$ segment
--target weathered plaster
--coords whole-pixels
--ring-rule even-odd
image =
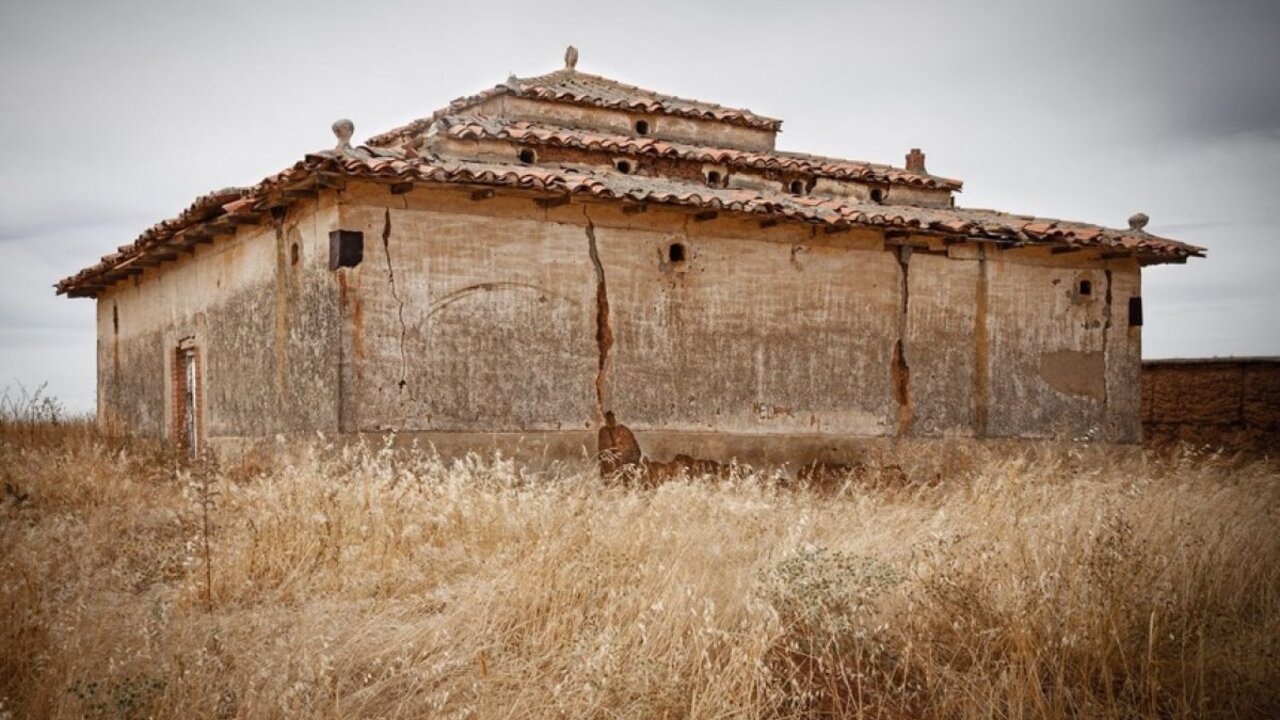
[[[942,242],[940,238],[859,230],[831,233],[793,222],[770,225],[728,213],[711,217],[656,206],[632,213],[610,203],[536,203],[541,197],[515,192],[475,197],[465,188],[421,188],[395,195],[384,185],[354,181],[284,214],[103,294],[98,303],[101,414],[157,436],[166,432],[171,353],[182,337],[193,337],[203,353],[204,429],[213,443],[280,434],[396,432],[450,451],[489,447],[570,457],[589,455],[604,411],[611,410],[635,433],[648,456],[662,462],[681,454],[723,462],[735,457],[756,462],[845,462],[896,444],[955,438],[1091,437],[1130,444],[1138,439],[1139,329],[1127,327],[1127,300],[1138,293],[1138,267],[1129,261]],[[356,267],[328,270],[328,232],[337,228],[364,232],[364,260]]]
[[[224,435],[334,428],[337,377],[332,355],[327,350],[336,313],[327,272],[327,239],[316,228],[326,224],[319,216],[333,216],[332,210],[317,211],[314,203],[302,203],[276,224],[242,227],[235,236],[214,245],[199,245],[195,252],[110,289],[99,298],[99,418],[105,423],[125,426],[132,432],[160,437],[171,432],[173,398],[170,385],[174,350],[185,337],[200,349],[203,404],[199,423],[209,439]],[[292,263],[294,244],[298,245],[298,264]]]

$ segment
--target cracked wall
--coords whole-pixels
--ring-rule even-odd
[[[843,241],[868,248],[861,251],[838,247],[833,240],[805,238],[803,253],[794,251],[797,243],[741,238],[728,242],[711,228],[684,220],[667,228],[596,228],[609,278],[612,323],[616,341],[611,382],[616,413],[631,429],[639,431],[722,432],[746,435],[843,434],[874,436],[889,433],[898,419],[889,374],[897,328],[899,275],[894,257],[875,248],[874,238],[849,236]],[[658,260],[675,241],[684,244],[687,257],[681,272],[666,272]],[[779,238],[795,232],[786,228]]]
[[[467,189],[418,189],[395,196],[383,185],[353,183],[294,210],[107,292],[99,301],[100,414],[154,435],[166,434],[167,359],[182,337],[195,336],[203,354],[206,436],[212,440],[315,432],[402,432],[463,451],[502,437],[555,444],[560,457],[591,449],[604,411],[611,410],[637,435],[650,458],[847,461],[858,440],[875,439],[1088,437],[1119,442],[1138,441],[1140,329],[1127,326],[1127,300],[1139,293],[1138,267],[1127,261],[1085,261],[1022,250],[990,250],[917,235],[886,237],[870,230],[828,233],[800,224],[769,225],[731,215],[701,218],[656,207],[625,213],[620,205],[535,203],[529,196],[473,196]],[[364,261],[356,267],[327,270],[328,231],[338,228],[364,232]]]
[[[354,186],[345,191],[340,223],[344,229],[363,231],[368,239],[386,236],[384,242],[366,242],[363,264],[340,271],[357,294],[347,301],[347,325],[355,330],[350,315],[359,309],[358,333],[346,352],[356,360],[343,389],[353,407],[352,427],[361,431],[401,430],[452,433],[511,433],[566,430],[593,431],[597,423],[595,380],[599,372],[595,317],[599,289],[579,208],[575,224],[544,223],[543,212],[526,199],[520,203],[521,217],[470,215],[482,204],[500,208],[505,201],[498,197],[479,204],[458,193],[428,200],[425,192],[392,197],[383,186]]]
[[[610,310],[606,276],[603,264],[600,259],[594,225],[584,207],[585,231],[588,242],[588,253],[595,273],[596,285],[596,303],[595,314],[597,357],[597,371],[594,384],[596,396],[597,421],[603,422],[606,413],[610,408],[607,382],[610,363],[610,354],[613,344],[613,333],[610,321]]]
[[[527,197],[471,198],[467,192],[422,189],[392,197],[382,186],[354,187],[345,192],[343,227],[390,235],[349,278],[360,283],[361,368],[348,386],[358,397],[359,429],[438,433],[478,438],[485,434],[594,432],[605,409],[637,433],[653,459],[664,461],[681,453],[722,460],[756,446],[784,459],[795,446],[814,456],[844,452],[840,438],[1086,437],[1136,442],[1138,331],[1116,315],[1138,291],[1137,265],[1094,261],[1085,269],[1069,258],[951,246],[919,235],[897,239],[916,248],[905,254],[870,230],[828,234],[803,226],[760,227],[756,222],[724,218],[698,223],[687,213],[657,211],[626,213],[611,205],[540,207]],[[1082,299],[1077,291],[1081,278],[1090,279],[1097,293]],[[671,245],[680,244],[684,260],[670,260]],[[403,395],[396,388],[402,367],[408,384]]]

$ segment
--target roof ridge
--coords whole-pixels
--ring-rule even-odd
[[[477,105],[497,95],[507,94],[625,110],[651,112],[723,122],[778,132],[783,120],[758,114],[746,108],[737,108],[711,102],[662,93],[603,76],[567,68],[563,68],[541,75],[524,78],[513,76],[505,81],[471,95],[458,97],[430,114],[369,138],[365,144],[374,145],[387,144],[425,129],[437,119]],[[613,97],[597,88],[595,92],[589,87],[592,82],[606,84],[613,92]],[[586,80],[577,88],[568,86],[575,80]]]
[[[537,81],[543,82],[554,76],[558,79],[581,78],[589,80],[605,82],[619,89],[652,96],[658,98],[673,100],[719,109],[737,111],[767,120],[780,120],[761,115],[747,108],[733,107],[718,103],[661,92],[598,74],[588,73],[574,69],[563,68],[546,74],[527,78],[516,78],[517,82],[521,84]]]

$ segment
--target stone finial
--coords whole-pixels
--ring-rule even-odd
[[[574,46],[570,45],[567,49],[565,55],[565,69],[572,71],[576,69],[576,65],[578,61],[578,51]]]
[[[1130,229],[1139,232],[1145,232],[1145,228],[1149,221],[1149,217],[1144,213],[1139,212],[1131,216],[1128,221]]]
[[[925,155],[920,148],[911,148],[909,152],[906,156],[906,162],[905,169],[912,172],[921,173],[927,173],[925,166]]]
[[[343,118],[336,121],[332,124],[331,128],[335,136],[339,140],[335,149],[341,151],[351,150],[350,141],[354,133],[354,125],[351,120]]]

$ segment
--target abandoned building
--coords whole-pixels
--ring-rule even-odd
[[[577,54],[571,47],[562,70],[507,81],[354,147],[350,121],[333,124],[338,143],[255,185],[216,191],[56,286],[59,294],[97,299],[98,420],[191,446],[234,446],[276,436],[343,437],[392,432],[451,453],[475,449],[571,458],[592,455],[607,411],[633,432],[646,456],[758,462],[842,462],[878,444],[953,438],[1087,438],[1114,444],[1141,440],[1141,267],[1201,256],[1203,249],[1146,233],[1141,213],[1124,230],[956,206],[962,182],[929,174],[922,151],[911,149],[903,168],[776,150],[781,121],[734,108],[661,94],[576,70]]]

